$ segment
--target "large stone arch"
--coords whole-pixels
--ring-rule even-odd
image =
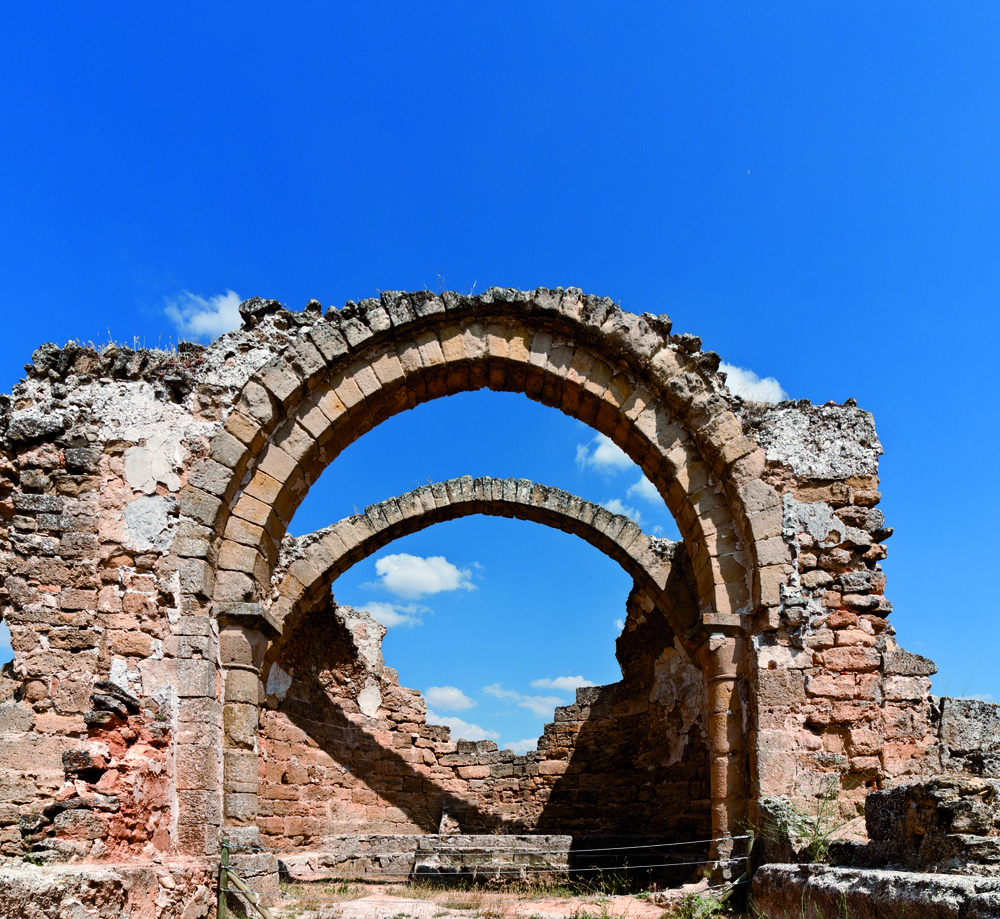
[[[213,438],[211,456],[191,477],[191,500],[213,496],[222,500],[213,523],[223,532],[213,596],[217,603],[254,601],[266,587],[282,535],[308,488],[343,448],[395,413],[445,395],[482,388],[523,393],[589,424],[612,439],[645,470],[675,516],[694,566],[704,614],[750,613],[778,571],[758,574],[758,541],[766,569],[788,560],[778,533],[754,525],[762,501],[754,488],[748,505],[742,489],[763,467],[763,455],[746,436],[719,390],[716,355],[697,352],[698,339],[669,337],[669,323],[654,315],[634,316],[605,300],[572,293],[498,291],[477,298],[396,294],[328,313],[327,323],[313,326],[254,375],[245,387],[223,431]]]
[[[284,639],[293,631],[302,614],[328,594],[334,581],[351,567],[393,541],[441,522],[472,515],[512,517],[556,528],[577,535],[619,564],[633,579],[636,588],[663,612],[671,627],[693,656],[703,650],[706,638],[691,580],[690,566],[682,544],[646,535],[632,520],[562,490],[523,479],[464,476],[427,485],[366,508],[364,512],[297,539],[286,564],[280,565],[273,600],[265,608]]]
[[[758,480],[765,453],[746,437],[721,390],[717,355],[701,352],[699,338],[669,335],[670,323],[660,316],[627,314],[611,301],[568,290],[524,292],[494,289],[479,297],[393,293],[327,314],[327,322],[311,324],[246,383],[223,429],[211,441],[210,456],[192,470],[181,506],[222,534],[192,592],[210,597],[216,617],[245,619],[247,603],[258,603],[266,592],[284,532],[309,487],[342,449],[390,416],[436,397],[483,388],[519,392],[577,418],[609,437],[640,465],[677,520],[693,569],[702,622],[710,690],[710,741],[713,757],[713,836],[727,839],[744,818],[744,728],[738,683],[744,655],[744,627],[748,617],[762,606],[778,604],[778,585],[788,576],[789,548],[780,537],[780,503],[774,490]],[[232,808],[233,819],[253,820],[253,806]]]

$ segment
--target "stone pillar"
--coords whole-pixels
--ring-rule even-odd
[[[219,644],[223,683],[223,833],[233,841],[243,845],[259,845],[259,835],[256,822],[258,811],[258,754],[259,680],[260,668],[268,643],[266,632],[272,635],[277,630],[258,604],[240,604],[219,609],[216,614],[220,625]]]
[[[744,642],[741,634],[732,629],[710,633],[705,656],[709,702],[709,749],[711,774],[713,843],[710,855],[711,860],[723,860],[732,857],[735,846],[730,837],[745,834],[745,778],[743,773],[744,731],[744,715],[739,694],[739,672],[743,658]]]

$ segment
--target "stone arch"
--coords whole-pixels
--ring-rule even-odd
[[[275,574],[280,576],[272,603],[265,607],[281,634],[277,642],[291,634],[304,611],[325,599],[337,577],[384,546],[440,522],[472,515],[512,517],[545,525],[578,535],[616,562],[632,577],[636,588],[664,613],[671,627],[693,656],[703,648],[706,639],[691,581],[690,565],[682,544],[647,536],[634,521],[562,490],[523,479],[464,476],[428,485],[368,507],[363,512],[297,539],[291,553]]]
[[[631,520],[569,493],[525,479],[465,476],[427,485],[379,503],[310,534],[284,540],[266,613],[280,633],[270,644],[261,665],[261,681],[267,688],[260,719],[261,798],[287,794],[304,779],[306,764],[321,762],[337,767],[309,777],[309,820],[283,819],[271,800],[263,824],[270,844],[293,849],[327,845],[323,833],[365,832],[349,823],[339,777],[342,770],[372,799],[371,823],[400,832],[439,827],[437,814],[447,811],[466,833],[496,832],[668,834],[671,839],[705,839],[709,834],[710,808],[705,665],[687,652],[705,647],[689,563],[682,543],[648,536]],[[539,738],[539,750],[528,758],[497,750],[496,745],[460,742],[464,765],[479,778],[474,789],[463,787],[464,773],[441,777],[454,752],[440,732],[448,730],[425,721],[422,694],[400,685],[396,671],[384,665],[379,634],[387,631],[366,614],[334,601],[335,580],[354,565],[400,538],[443,522],[473,515],[500,516],[533,522],[578,536],[618,563],[634,582],[624,605],[625,624],[615,646],[622,678],[606,686],[586,688],[574,703],[559,708]],[[515,805],[505,791],[511,781],[525,783]],[[430,773],[413,773],[407,758],[413,751]]]
[[[217,603],[256,601],[264,590],[289,520],[311,484],[342,449],[393,414],[441,396],[482,388],[520,392],[575,417],[611,438],[643,468],[675,516],[694,566],[703,613],[727,615],[752,612],[751,590],[760,598],[763,573],[756,577],[759,533],[752,526],[757,500],[746,506],[741,490],[763,466],[763,455],[743,433],[713,373],[718,356],[697,351],[698,340],[690,336],[668,336],[669,322],[657,316],[628,314],[609,301],[569,292],[495,291],[481,297],[392,295],[329,313],[327,321],[312,326],[249,380],[223,430],[212,441],[212,457],[191,475],[192,497],[200,490],[222,500],[213,523],[223,532],[212,595]],[[765,562],[781,556],[782,542],[769,532]]]
[[[181,514],[213,528],[220,538],[181,586],[192,606],[211,600],[213,616],[246,615],[246,603],[258,603],[266,593],[288,523],[310,486],[342,449],[392,415],[438,397],[482,388],[518,392],[575,417],[614,440],[645,472],[676,519],[691,561],[705,638],[703,650],[710,689],[714,836],[728,837],[744,814],[744,729],[738,682],[745,657],[744,626],[747,615],[779,603],[778,586],[788,578],[790,553],[780,534],[781,506],[774,489],[760,481],[765,452],[746,437],[724,394],[715,353],[700,351],[700,339],[689,335],[671,336],[669,319],[625,312],[608,299],[585,296],[576,289],[526,292],[493,289],[480,296],[389,293],[327,313],[325,321],[302,320],[298,334],[244,385],[233,410],[210,443],[210,456],[193,468],[181,497]]]

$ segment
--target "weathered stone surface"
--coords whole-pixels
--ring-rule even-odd
[[[1000,903],[1000,878],[977,878],[883,870],[870,870],[832,867],[823,865],[788,865],[770,864],[758,869],[753,880],[754,907],[770,919],[827,919],[834,916],[849,916],[853,919],[882,919],[899,916],[918,916],[922,919],[985,919],[997,916]]]
[[[492,288],[478,296],[390,293],[320,315],[315,303],[299,314],[258,298],[243,304],[244,327],[205,347],[183,342],[174,352],[44,345],[10,399],[0,399],[0,493],[7,523],[0,552],[0,617],[10,625],[15,667],[0,682],[0,798],[26,810],[67,792],[62,754],[90,741],[108,746],[102,764],[69,754],[75,801],[85,801],[91,778],[121,799],[120,815],[108,820],[107,850],[119,858],[214,854],[222,824],[263,831],[284,847],[311,845],[347,825],[429,833],[448,819],[467,826],[597,829],[660,821],[658,830],[726,840],[747,819],[746,800],[774,784],[801,806],[832,780],[860,807],[861,791],[845,788],[855,776],[872,785],[949,769],[995,775],[1000,760],[991,711],[925,698],[932,664],[895,646],[880,563],[890,528],[878,510],[878,441],[870,416],[853,405],[756,405],[727,394],[715,356],[692,334],[672,336],[667,318],[635,313],[575,289],[526,292]],[[381,659],[382,629],[367,616],[329,605],[330,583],[350,564],[421,526],[473,512],[525,518],[579,535],[619,562],[636,582],[617,647],[624,680],[563,705],[528,756],[450,741],[446,728],[426,724],[426,705]],[[288,525],[312,482],[344,447],[390,416],[432,398],[486,386],[538,399],[603,432],[634,459],[675,516],[685,541],[677,546],[643,535],[634,523],[564,492],[513,479],[465,477],[385,500],[310,541],[286,541]],[[47,857],[101,858],[104,843],[82,805],[59,810],[65,836]],[[300,629],[324,618],[341,658],[323,658]],[[949,840],[982,823],[975,808],[957,815]],[[260,636],[238,645],[224,634],[237,626]],[[226,769],[210,768],[208,752],[230,754]]]

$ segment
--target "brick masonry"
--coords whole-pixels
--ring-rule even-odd
[[[995,773],[994,756],[969,741],[995,714],[928,696],[933,663],[896,647],[881,565],[891,531],[879,510],[878,440],[871,416],[854,405],[748,404],[728,393],[715,356],[693,335],[674,335],[667,317],[626,313],[611,301],[572,289],[492,290],[475,297],[394,292],[323,313],[313,301],[302,313],[256,298],[241,305],[244,327],[204,347],[185,343],[174,352],[43,344],[11,395],[0,397],[0,610],[11,630],[14,661],[0,680],[0,852],[5,858],[126,860],[216,858],[221,833],[253,841],[270,819],[311,815],[272,814],[265,754],[284,713],[264,703],[275,646],[296,641],[330,578],[330,561],[364,549],[394,522],[367,512],[340,534],[345,554],[320,541],[282,571],[281,552],[288,523],[312,483],[343,448],[395,413],[449,394],[481,388],[518,392],[579,419],[619,443],[663,495],[681,530],[689,601],[679,603],[642,562],[643,537],[603,517],[575,522],[629,568],[667,641],[699,673],[703,761],[690,752],[688,788],[709,787],[707,811],[718,857],[732,852],[725,838],[755,818],[757,801],[776,794],[805,807],[835,784],[844,813],[856,814],[870,789],[947,772]],[[665,719],[657,728],[669,735],[684,705],[661,709],[625,678],[623,687],[558,719],[534,765],[560,760],[546,750],[582,751],[584,735],[602,718],[613,736],[630,718]],[[539,795],[523,797],[499,751],[476,751],[498,761],[442,764],[458,752],[432,754],[453,778],[456,798],[474,800],[477,813],[530,825]],[[414,760],[446,740],[415,719],[371,735]],[[682,815],[677,788],[646,811],[701,822],[705,811]],[[384,807],[361,780],[354,808]],[[365,730],[390,714],[378,704],[370,716],[358,705]],[[415,804],[399,825],[431,826]],[[473,503],[496,508],[495,481]],[[399,713],[418,702],[399,687]],[[432,746],[394,746],[407,733]],[[349,698],[331,682],[328,699]],[[273,596],[283,578],[290,592]]]

